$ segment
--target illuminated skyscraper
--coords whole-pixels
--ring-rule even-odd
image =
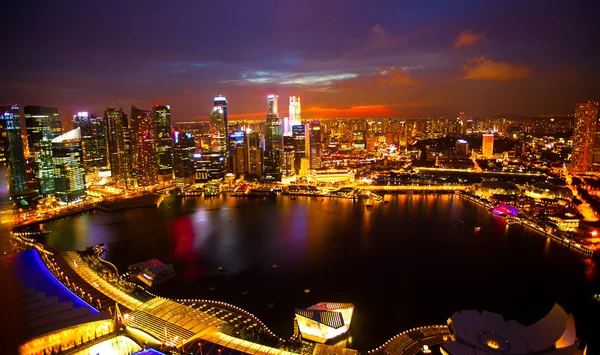
[[[24,112],[30,158],[31,173],[28,178],[30,187],[39,191],[40,195],[45,196],[52,194],[54,191],[54,170],[52,164],[52,147],[51,140],[57,137],[61,134],[61,122],[59,117],[57,108],[34,106],[24,106]]]
[[[306,125],[293,125],[292,128],[292,134],[294,149],[294,171],[299,172],[301,167],[301,163],[302,159],[306,157],[306,144],[305,140],[306,134]]]
[[[283,136],[282,171],[282,175],[289,176],[294,175],[295,171],[294,163],[295,161],[295,143],[293,135]]]
[[[300,97],[298,96],[290,96],[289,113],[289,125],[292,127],[296,125],[301,125],[302,123],[301,108]]]
[[[79,112],[73,116],[74,124],[74,128],[81,128],[81,135],[83,150],[83,159],[86,172],[93,172],[101,170],[105,170],[108,166],[107,142],[106,131],[106,121],[104,117],[97,117],[87,112]]]
[[[483,134],[482,145],[482,152],[483,156],[488,157],[493,157],[494,155],[493,144],[494,146],[494,135],[492,134]]]
[[[107,139],[109,163],[112,177],[114,181],[123,186],[127,186],[128,173],[130,169],[130,147],[128,122],[127,117],[123,111],[112,108],[106,108],[104,114],[104,118],[107,128]]]
[[[573,148],[571,158],[570,169],[574,172],[582,173],[593,170],[594,165],[600,165],[600,141],[598,136],[600,133],[598,129],[598,102],[589,101],[587,102],[581,102],[576,105],[573,138]]]
[[[170,105],[162,105],[164,106],[155,105],[152,112],[156,127],[156,145],[158,164],[158,175],[160,181],[168,181],[173,179],[173,145],[174,143],[171,134]]]
[[[174,162],[173,167],[176,186],[180,188],[194,183],[195,175],[194,162],[195,144],[194,139],[191,133],[182,133],[178,131],[175,131],[175,136],[173,152],[173,160]]]
[[[321,160],[321,145],[322,135],[321,126],[320,122],[311,122],[306,124],[305,135],[305,148],[306,156],[310,161],[310,169],[316,169],[320,168]]]
[[[267,113],[270,113],[275,115],[278,116],[278,95],[273,94],[269,94],[267,98],[268,104],[268,108]]]
[[[253,178],[259,178],[263,173],[263,150],[261,146],[261,141],[259,132],[250,132],[246,134],[247,148],[247,157],[246,161],[247,165],[246,173],[248,177]]]
[[[142,187],[154,185],[158,183],[158,168],[155,135],[156,129],[156,125],[154,120],[150,111],[141,110],[133,106],[131,107],[132,143],[132,166],[136,174],[137,184]]]
[[[211,153],[215,153],[224,158],[219,160],[223,166],[223,171],[228,170],[229,154],[230,149],[227,138],[227,124],[225,120],[225,109],[221,106],[215,106],[209,114],[210,151]]]
[[[82,149],[81,128],[79,127],[55,138],[51,140],[52,162],[52,166],[54,171],[55,187],[54,193],[59,200],[66,203],[78,200],[85,195],[86,190],[85,183],[85,174],[83,154]]]
[[[228,117],[228,113],[227,101],[225,97],[221,95],[214,98],[214,107],[219,108],[218,112],[220,112],[222,116],[222,122],[223,126],[219,128],[220,136],[224,141],[220,144],[224,144],[225,150],[225,167],[226,171],[231,170],[232,162],[232,158],[233,154],[231,150],[232,148],[228,141],[229,135]]]
[[[25,160],[21,130],[20,113],[18,105],[0,106],[0,150],[2,150],[4,162],[9,170],[9,193],[12,195],[20,193],[27,189],[27,178],[25,164]]]
[[[277,108],[276,95],[269,95],[268,100],[268,112],[266,116],[265,127],[264,132],[265,144],[264,161],[263,166],[265,177],[272,180],[281,181],[282,171],[281,167],[282,159],[283,144],[282,127],[281,122],[278,118],[276,112],[270,112]],[[274,96],[274,101],[270,100]]]

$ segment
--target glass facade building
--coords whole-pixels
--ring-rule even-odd
[[[65,203],[76,201],[82,198],[86,193],[84,164],[81,131],[80,127],[75,129],[57,137],[51,141],[52,161],[55,188],[54,193],[57,199]]]
[[[104,121],[106,122],[107,130],[108,159],[112,177],[115,182],[121,185],[127,185],[127,181],[129,169],[129,139],[125,140],[128,129],[127,117],[123,111],[112,108],[106,108],[104,114]]]
[[[156,131],[156,125],[151,112],[146,110],[142,110],[132,106],[131,109],[131,128],[132,140],[132,169],[136,172],[137,185],[141,187],[151,186],[158,183],[158,167],[155,135]]]
[[[177,187],[182,187],[193,184],[195,179],[194,157],[195,149],[195,144],[194,139],[191,133],[182,133],[175,130],[175,136],[173,154],[175,183]]]
[[[38,190],[41,196],[51,195],[54,191],[54,170],[52,162],[52,140],[61,134],[61,121],[59,117],[57,108],[37,106],[25,106],[24,111],[25,121],[30,159],[29,165],[31,166],[30,176],[28,176],[30,187]]]
[[[94,172],[107,169],[109,165],[107,147],[107,130],[106,121],[104,116],[98,117],[87,112],[78,112],[73,118],[75,128],[80,128],[82,141],[84,165],[86,172]]]
[[[24,151],[21,128],[21,118],[19,106],[14,105],[0,107],[0,149],[3,160],[9,171],[9,193],[12,195],[21,193],[27,189],[27,180]]]
[[[171,118],[170,105],[155,105],[152,112],[156,127],[156,149],[157,155],[159,180],[164,181],[168,181],[173,179],[173,147],[174,143],[171,134]]]

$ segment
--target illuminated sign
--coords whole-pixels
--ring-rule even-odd
[[[179,136],[180,132],[179,131],[175,131],[175,143],[178,143],[179,141]]]
[[[193,154],[193,157],[196,158],[201,158],[202,156],[202,154],[200,153],[197,153]]]
[[[468,143],[466,140],[460,139],[456,141],[461,144],[465,144]]]
[[[88,117],[88,112],[78,112],[77,115],[79,117]]]

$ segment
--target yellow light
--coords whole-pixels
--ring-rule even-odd
[[[500,348],[500,344],[495,340],[491,339],[489,340],[487,340],[486,343],[487,346],[492,349],[497,350]]]

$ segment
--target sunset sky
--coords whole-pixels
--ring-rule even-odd
[[[600,100],[600,22],[593,1],[516,0],[512,1],[291,0],[155,1],[16,1],[3,7],[1,39],[5,49],[1,60],[0,103],[32,104],[58,107],[62,117],[77,111],[102,112],[105,106],[122,106],[127,112],[131,104],[148,109],[154,104],[171,104],[173,121],[187,121],[208,115],[214,95],[226,95],[231,118],[264,118],[267,93],[279,93],[281,116],[287,115],[287,96],[301,95],[304,117],[310,117],[454,115],[461,110],[473,115],[572,113],[578,100]]]

